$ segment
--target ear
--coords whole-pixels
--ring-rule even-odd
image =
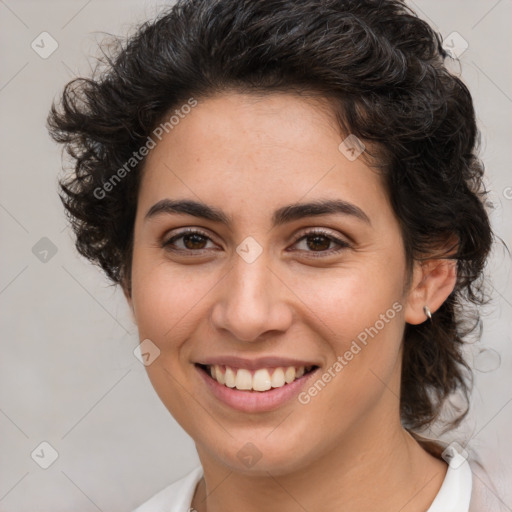
[[[131,283],[127,282],[126,278],[121,282],[121,287],[124,295],[127,301],[129,307],[131,311],[131,316],[134,323],[137,324],[133,303],[131,291]]]
[[[405,310],[405,322],[416,325],[422,323],[428,319],[423,309],[426,305],[433,314],[444,302],[452,292],[456,283],[457,274],[456,269],[457,265],[457,261],[453,259],[432,259],[422,262],[415,262],[413,271],[412,282],[407,299],[407,304]]]

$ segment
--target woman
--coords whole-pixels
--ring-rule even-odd
[[[51,133],[76,159],[74,175],[62,181],[62,198],[76,231],[78,251],[103,268],[110,279],[122,286],[139,331],[141,355],[154,388],[168,410],[194,440],[202,466],[137,507],[137,511],[301,510],[436,512],[479,510],[490,505],[491,485],[474,476],[463,447],[426,439],[454,391],[468,397],[471,373],[462,355],[463,333],[475,318],[470,304],[479,304],[482,272],[493,238],[484,202],[483,168],[475,153],[477,133],[471,96],[464,84],[444,67],[445,54],[439,36],[399,0],[271,0],[183,0],[153,21],[144,24],[93,79],[77,79],[66,86],[60,108],[53,106],[49,119]],[[455,427],[468,411],[456,411],[448,426]]]

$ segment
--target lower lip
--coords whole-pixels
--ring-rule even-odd
[[[214,396],[222,402],[239,411],[251,413],[271,411],[277,409],[287,402],[296,397],[305,386],[309,379],[316,374],[319,368],[316,369],[290,383],[278,388],[273,388],[267,391],[262,392],[256,391],[243,391],[228,387],[219,383],[198,366],[194,366],[207,386]]]

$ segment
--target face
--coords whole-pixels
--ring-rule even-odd
[[[404,327],[406,264],[400,230],[379,174],[360,158],[351,161],[338,147],[343,139],[327,106],[319,101],[289,94],[273,94],[261,97],[227,92],[202,101],[156,144],[147,159],[139,194],[134,236],[131,304],[141,340],[150,339],[158,356],[147,368],[149,377],[163,404],[195,441],[200,456],[239,471],[283,473],[312,463],[342,447],[349,449],[354,438],[398,426],[401,341]],[[262,457],[253,467],[246,456]]]

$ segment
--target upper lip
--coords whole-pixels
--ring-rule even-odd
[[[251,370],[255,370],[265,368],[290,367],[290,366],[297,367],[319,366],[315,362],[274,356],[269,356],[250,359],[234,356],[227,356],[219,356],[204,358],[197,362],[197,364],[208,366],[217,365],[223,365],[235,368],[241,368]]]

